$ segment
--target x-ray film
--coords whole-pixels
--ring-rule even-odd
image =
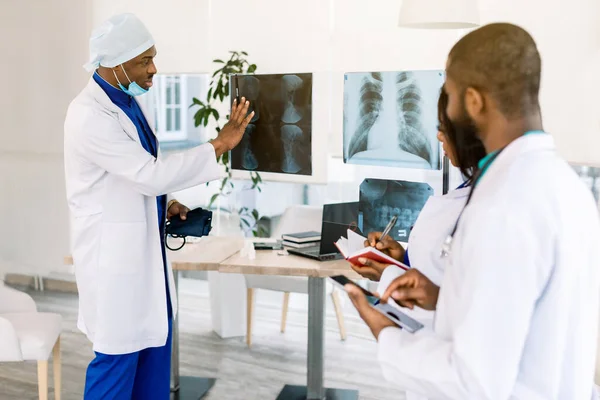
[[[436,137],[438,121],[437,104],[444,77],[443,71],[417,71],[346,73],[344,85],[344,123],[343,127],[344,147],[344,162],[348,163],[437,170],[441,169],[440,145]]]
[[[366,179],[360,184],[359,207],[359,222],[362,226],[365,234],[375,231],[383,231],[394,215],[398,217],[397,223],[390,233],[391,237],[398,241],[407,242],[413,225],[429,197],[434,193],[430,185],[423,183],[404,181],[395,181],[379,179]]]
[[[249,112],[254,110],[255,114],[245,132],[241,142],[231,153],[231,169],[251,171],[306,175],[312,175],[312,74],[308,73],[298,74],[250,75],[231,75],[231,102],[236,97],[244,97],[252,103]]]

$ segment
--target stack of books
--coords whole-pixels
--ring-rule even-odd
[[[287,234],[283,234],[282,237],[283,241],[282,242],[283,246],[295,248],[303,248],[317,246],[320,244],[321,236],[321,232],[311,231],[307,231],[309,232],[304,232]]]

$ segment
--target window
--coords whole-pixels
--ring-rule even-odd
[[[157,74],[154,78],[154,85],[147,95],[140,99],[147,106],[155,127],[155,133],[163,149],[178,149],[193,146],[205,142],[209,136],[206,127],[194,127],[194,117],[197,108],[188,108],[192,103],[193,97],[197,97],[204,101],[206,97],[211,76],[203,74]]]
[[[155,98],[154,101],[156,105],[155,122],[157,138],[162,141],[176,141],[188,139],[186,135],[188,120],[181,117],[185,114],[183,111],[184,104],[188,102],[187,100],[187,76],[183,75],[157,75],[155,79],[156,88],[153,92]]]

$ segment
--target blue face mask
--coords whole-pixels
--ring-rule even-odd
[[[114,70],[113,69],[113,73],[116,79],[117,79],[118,85],[121,89],[124,92],[130,96],[134,97],[137,96],[144,94],[148,92],[148,90],[141,87],[135,82],[131,82],[122,64],[121,67],[125,75],[129,82],[129,87],[127,88],[126,89],[124,85],[122,85],[116,74]]]

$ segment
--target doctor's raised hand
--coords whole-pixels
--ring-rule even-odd
[[[417,269],[411,269],[391,282],[380,300],[386,302],[390,297],[402,306],[413,309],[415,305],[426,310],[436,310],[440,287],[436,285]]]
[[[210,141],[215,149],[216,156],[219,157],[224,153],[231,150],[239,144],[244,134],[246,128],[254,114],[254,111],[248,114],[248,111],[250,103],[243,96],[239,104],[236,98],[233,102],[229,120],[219,132],[218,137]]]

